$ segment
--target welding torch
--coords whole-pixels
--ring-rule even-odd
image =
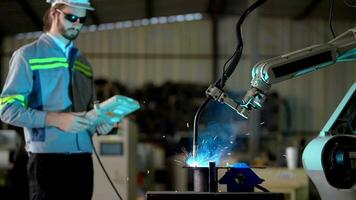
[[[226,82],[236,68],[240,60],[242,54],[243,48],[243,44],[241,27],[246,17],[254,10],[268,0],[257,0],[250,6],[246,9],[239,19],[236,25],[237,45],[235,52],[225,64],[223,74],[222,72],[222,77],[206,90],[207,97],[198,109],[196,113],[194,118],[193,141],[193,163],[197,164],[198,144],[198,137],[199,123],[200,115],[203,110],[208,104],[210,100],[216,100],[216,98],[228,102],[227,104],[237,108],[237,105],[241,105],[243,102],[236,102],[228,97],[223,91]],[[229,67],[225,70],[225,65],[229,63]],[[214,91],[213,88],[217,88]],[[220,95],[217,96],[218,92]]]

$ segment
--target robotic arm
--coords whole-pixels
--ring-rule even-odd
[[[228,95],[221,89],[214,85],[211,85],[206,91],[206,95],[215,100],[225,104],[235,110],[238,114],[247,119],[249,116],[252,109],[262,109],[267,93],[273,84],[309,73],[332,65],[338,62],[356,61],[356,27],[355,27],[343,33],[337,37],[325,44],[318,44],[283,55],[259,62],[253,67],[252,72],[251,88],[247,92],[245,96],[242,100],[236,101],[228,97]]]
[[[356,84],[355,82],[318,137],[311,141],[306,147],[303,153],[303,164],[309,176],[316,186],[322,199],[326,200],[331,199],[355,199],[356,195],[356,131],[355,124],[356,114],[355,110],[356,90]],[[277,83],[315,71],[332,65],[338,62],[343,62],[356,61],[356,26],[325,44],[314,45],[297,51],[263,61],[258,63],[253,67],[252,72],[251,88],[247,92],[244,98],[238,102],[231,99],[222,91],[211,86],[207,91],[210,96],[228,105],[233,108],[243,117],[247,119],[252,109],[261,109],[263,105],[267,93],[273,84]]]
[[[325,44],[321,44],[315,45],[293,52],[257,63],[253,68],[252,71],[251,89],[248,90],[246,95],[240,102],[236,102],[229,98],[227,96],[224,92],[212,86],[207,90],[207,95],[228,105],[234,109],[243,117],[247,119],[252,109],[261,109],[263,105],[267,93],[273,84],[309,73],[332,65],[338,62],[356,61],[356,27],[355,27],[343,33],[337,37]]]

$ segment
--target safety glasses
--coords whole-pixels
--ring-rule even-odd
[[[72,23],[74,23],[78,21],[79,18],[79,21],[82,25],[86,20],[86,16],[82,17],[79,17],[75,15],[71,14],[65,13],[61,10],[60,9],[56,9],[57,12],[58,10],[58,12],[63,14],[65,19]]]

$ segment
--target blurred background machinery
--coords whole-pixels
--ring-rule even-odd
[[[118,191],[124,199],[131,200],[136,199],[136,192],[137,188],[136,184],[137,170],[137,144],[138,128],[135,122],[133,122],[127,119],[124,119],[119,128],[116,134],[108,135],[96,136],[93,138],[93,142],[100,159]],[[94,191],[93,200],[108,200],[116,198],[115,194],[102,169],[97,159],[93,155],[94,167]]]

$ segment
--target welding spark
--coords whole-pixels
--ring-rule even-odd
[[[165,138],[167,136],[164,135],[161,137]]]
[[[222,157],[227,155],[227,151],[230,151],[230,149],[234,143],[235,132],[233,132],[230,125],[228,124],[214,123],[210,123],[206,128],[203,133],[199,135],[198,142],[198,146],[196,158],[193,157],[192,153],[188,153],[183,151],[187,156],[185,161],[187,166],[196,167],[208,167],[210,162],[215,162],[218,166]],[[234,136],[231,137],[232,133]]]
[[[247,135],[247,136],[251,134],[249,133],[244,134]]]
[[[174,162],[178,163],[178,165],[183,166],[185,166],[185,162],[184,162],[180,160],[176,160],[175,158]]]
[[[197,162],[193,162],[191,166],[194,167],[198,167],[198,163]]]
[[[208,167],[210,162],[212,161],[218,164],[222,155],[224,152],[219,150],[221,148],[213,147],[210,145],[200,145],[202,146],[198,146],[199,151],[198,149],[199,154],[198,154],[196,159],[193,158],[192,154],[189,154],[189,155],[186,160],[187,165],[193,167]]]
[[[183,146],[182,151],[185,157],[188,157],[189,155],[189,153]]]
[[[261,126],[266,122],[261,122],[260,124]]]
[[[150,172],[151,171],[147,170],[147,174],[150,174]]]
[[[186,123],[187,128],[189,128],[189,123]]]

